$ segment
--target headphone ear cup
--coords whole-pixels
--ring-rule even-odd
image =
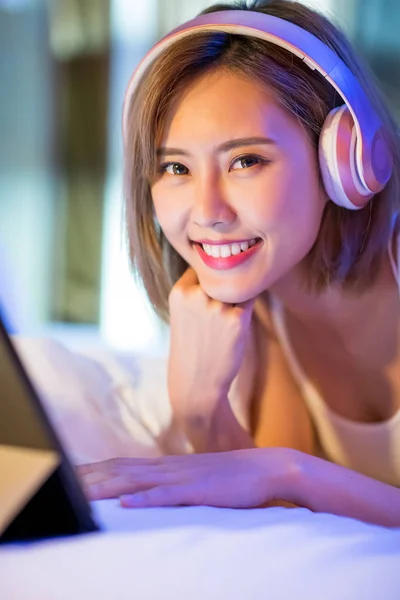
[[[337,109],[334,109],[327,115],[320,133],[318,149],[320,170],[325,190],[329,198],[336,204],[342,206],[337,189],[340,184],[335,178],[333,166],[334,148],[335,137],[332,133],[332,120],[336,113]]]
[[[345,104],[332,110],[327,116],[320,134],[318,150],[321,173],[325,189],[329,198],[339,206],[352,210],[362,209],[374,195],[362,183],[357,171],[356,156],[356,148],[357,140],[356,129],[350,112]]]

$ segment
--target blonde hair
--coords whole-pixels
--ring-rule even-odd
[[[125,138],[125,206],[130,259],[135,273],[139,277],[156,312],[163,320],[168,321],[168,297],[171,289],[188,265],[169,243],[156,222],[151,195],[151,185],[157,169],[156,149],[162,138],[164,125],[171,106],[191,81],[212,70],[224,69],[263,83],[281,105],[297,117],[316,144],[326,116],[331,109],[344,103],[342,99],[326,81],[289,52],[270,43],[246,36],[215,32],[201,32],[176,42],[151,65],[128,108],[128,133]],[[394,172],[385,189],[374,197],[364,209],[357,211],[346,210],[329,201],[326,205],[317,239],[304,261],[304,285],[318,294],[334,282],[339,282],[345,289],[359,292],[371,285],[377,274],[389,242],[393,215],[400,210],[400,140],[397,127],[369,69],[362,64],[342,32],[323,15],[299,3],[286,0],[253,1],[248,7],[245,2],[212,6],[202,13],[231,9],[251,10],[266,13],[292,22],[315,35],[340,56],[360,82],[382,122],[394,157]]]

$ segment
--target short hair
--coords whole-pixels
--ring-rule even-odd
[[[188,265],[169,243],[155,219],[151,190],[157,167],[156,149],[162,138],[165,122],[172,104],[193,80],[217,69],[224,69],[265,85],[276,101],[299,120],[317,147],[320,132],[327,114],[335,107],[343,104],[343,100],[330,84],[290,52],[269,42],[248,36],[219,32],[199,32],[175,42],[157,57],[146,73],[128,107],[128,122],[124,151],[124,194],[130,261],[155,311],[163,320],[168,321],[168,295]],[[343,208],[330,201],[326,204],[316,241],[303,261],[304,286],[318,294],[335,282],[357,293],[369,287],[375,280],[389,243],[393,215],[400,210],[400,138],[393,117],[372,73],[356,54],[342,31],[322,14],[300,3],[286,0],[261,0],[248,3],[242,1],[231,4],[215,4],[201,14],[224,10],[253,10],[287,20],[307,30],[336,52],[357,78],[381,121],[394,159],[394,170],[385,188],[373,197],[365,208],[354,211]]]

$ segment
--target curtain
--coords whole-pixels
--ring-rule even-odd
[[[54,271],[55,270],[52,318],[57,321],[87,323],[99,323],[101,267],[105,174],[106,170],[109,81],[110,15],[109,0],[49,0],[48,5],[50,44],[54,60],[56,98],[54,114],[56,122],[56,133],[54,141],[54,161],[59,183],[56,225],[57,229]]]

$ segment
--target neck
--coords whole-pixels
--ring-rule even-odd
[[[319,294],[310,292],[301,285],[300,269],[294,270],[276,283],[268,290],[294,317],[306,327],[317,331],[322,327],[327,328],[348,338],[349,333],[361,323],[365,322],[373,314],[387,310],[387,300],[394,299],[398,304],[398,289],[388,257],[383,262],[377,278],[373,285],[363,293],[343,289],[340,285],[333,285]]]

